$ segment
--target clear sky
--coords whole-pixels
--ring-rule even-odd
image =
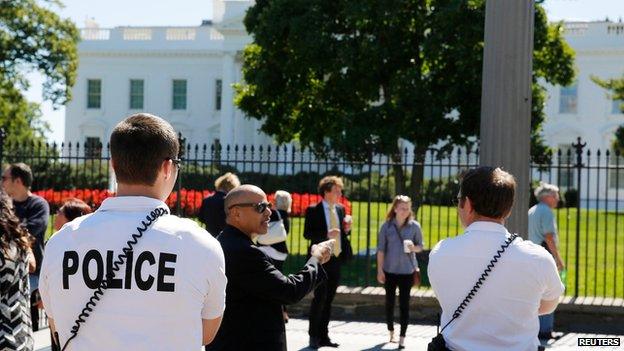
[[[212,0],[109,0],[105,1],[97,0],[62,0],[65,5],[64,9],[58,10],[62,16],[71,18],[79,27],[83,27],[86,18],[92,18],[103,28],[119,26],[172,26],[199,25],[203,19],[212,19]],[[546,0],[544,4],[550,20],[578,20],[585,21],[610,19],[615,22],[620,18],[624,18],[624,0]],[[42,110],[44,117],[50,124],[52,128],[52,132],[48,134],[48,139],[59,142],[63,140],[64,134],[64,108],[53,111],[49,104],[43,103]],[[41,79],[35,75],[31,75],[32,86],[27,95],[31,101],[41,101]]]

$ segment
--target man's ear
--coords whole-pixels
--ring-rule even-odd
[[[160,171],[164,173],[165,179],[167,179],[174,176],[173,171],[174,171],[173,167],[176,167],[172,160],[168,159],[169,160],[164,160],[162,164],[161,163],[161,167]]]
[[[469,213],[473,211],[474,208],[473,207],[472,201],[468,197],[464,197],[463,202],[463,206],[461,206],[463,210]]]

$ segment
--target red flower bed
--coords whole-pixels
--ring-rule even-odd
[[[105,199],[116,194],[108,190],[92,189],[78,189],[57,191],[50,189],[33,192],[35,194],[42,197],[47,200],[50,205],[52,211],[56,211],[63,203],[67,198],[77,198],[83,200],[94,208],[98,208]],[[214,192],[207,190],[192,190],[182,189],[180,192],[180,203],[184,216],[191,217],[197,216],[203,199]],[[313,205],[321,201],[321,195],[305,193],[306,194],[291,193],[293,200],[291,215],[296,217],[305,215],[305,210],[308,206]],[[167,205],[174,210],[176,210],[178,194],[176,190],[169,195],[166,201]],[[341,200],[341,204],[345,206],[347,214],[351,214],[352,211],[350,202],[344,197]],[[274,198],[274,194],[268,194],[269,202]]]

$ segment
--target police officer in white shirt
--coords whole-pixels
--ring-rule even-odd
[[[225,306],[225,290],[226,282],[223,252],[218,242],[195,222],[172,215],[164,202],[174,187],[180,162],[177,158],[179,146],[177,136],[171,125],[159,117],[143,113],[130,116],[118,124],[112,132],[110,144],[112,164],[118,183],[117,196],[105,200],[99,209],[92,214],[81,217],[65,225],[48,243],[41,274],[40,290],[51,328],[57,332],[60,346],[67,344],[67,350],[196,350],[212,341],[219,327]]]
[[[557,305],[560,296],[564,290],[553,258],[544,248],[529,241],[516,238],[506,249],[458,318],[452,321],[442,333],[447,347],[453,350],[472,350],[489,351],[500,350],[533,351],[538,349],[538,315],[551,313]],[[428,271],[431,284],[442,308],[441,326],[446,325],[453,317],[454,312],[475,284],[492,258],[511,235],[504,226],[505,220],[511,213],[516,185],[513,176],[499,168],[481,167],[468,171],[462,176],[458,198],[458,214],[465,231],[462,235],[439,242],[431,252]]]

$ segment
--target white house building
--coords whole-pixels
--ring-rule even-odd
[[[223,145],[265,145],[271,143],[271,138],[259,132],[260,121],[246,119],[241,111],[234,106],[232,84],[241,81],[241,52],[251,40],[242,23],[246,9],[255,2],[246,0],[214,0],[214,19],[194,27],[118,27],[111,29],[102,29],[92,24],[81,30],[82,40],[79,44],[79,64],[77,82],[73,89],[74,99],[67,104],[66,113],[65,141],[89,144],[106,141],[113,127],[124,117],[139,111],[147,111],[166,118],[192,144],[212,144],[217,140]],[[548,86],[544,135],[548,144],[565,152],[577,137],[581,137],[592,151],[609,149],[615,129],[624,123],[624,115],[619,109],[619,102],[609,98],[606,91],[591,80],[593,75],[603,79],[621,77],[624,73],[624,24],[609,22],[567,22],[565,26],[565,38],[576,52],[577,79],[570,87]],[[565,187],[572,187],[575,182],[574,176],[559,183]],[[612,193],[615,183],[612,178],[602,180],[601,188],[608,182]],[[616,186],[624,190],[624,173]]]
[[[593,81],[592,76],[602,79],[619,78],[624,77],[624,22],[565,22],[565,38],[575,51],[577,74],[575,82],[568,87],[548,86],[548,97],[546,108],[547,119],[544,128],[545,141],[551,146],[564,152],[563,163],[569,162],[566,153],[578,136],[585,144],[583,165],[592,167],[591,171],[584,168],[578,181],[576,169],[562,169],[556,174],[542,175],[564,188],[580,188],[581,201],[582,207],[607,208],[624,208],[624,157],[616,158],[611,149],[614,133],[619,126],[624,124],[624,115],[621,109],[622,101],[612,99],[607,91]],[[573,156],[569,163],[575,164],[577,158]],[[607,162],[607,149],[611,152]],[[587,157],[588,149],[592,153]]]
[[[241,80],[241,51],[250,41],[242,22],[246,9],[254,2],[237,0],[214,0],[214,19],[195,27],[118,27],[111,29],[102,29],[93,24],[81,30],[81,41],[78,46],[79,64],[76,84],[73,88],[74,98],[66,107],[65,141],[89,144],[106,141],[116,123],[130,114],[145,111],[161,116],[166,119],[191,143],[211,144],[217,139],[223,144],[265,144],[270,142],[270,138],[258,132],[259,121],[244,119],[242,112],[233,105],[233,93],[232,84]]]
[[[619,107],[621,101],[616,101],[608,97],[607,91],[592,81],[591,77],[595,76],[602,79],[619,78],[624,77],[624,23],[602,22],[567,22],[565,26],[565,37],[567,41],[576,52],[576,61],[577,75],[576,80],[570,87],[548,86],[548,93],[549,97],[546,107],[547,120],[544,126],[544,133],[546,141],[550,146],[565,149],[579,136],[587,143],[587,147],[595,151],[600,148],[603,152],[609,149],[614,133],[618,126],[624,124],[624,115]]]

